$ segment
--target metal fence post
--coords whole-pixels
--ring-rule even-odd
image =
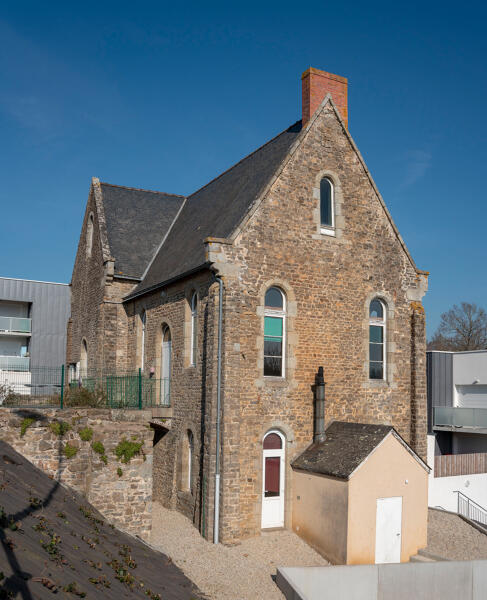
[[[142,377],[141,368],[139,368],[138,371],[138,406],[140,411],[142,408]]]
[[[60,404],[60,408],[63,409],[64,391],[64,380],[65,368],[64,363],[61,368],[61,393]]]

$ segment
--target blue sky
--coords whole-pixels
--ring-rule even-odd
[[[481,2],[364,3],[308,2],[97,2],[29,2],[4,0],[0,5],[0,62],[1,202],[0,276],[69,282],[91,177],[118,184],[184,194],[192,192],[300,117],[300,75],[309,65],[349,77],[349,128],[418,266],[431,271],[429,291],[425,298],[429,336],[437,326],[440,314],[456,302],[471,301],[487,307],[486,244],[487,203],[484,190],[487,128],[486,9]]]

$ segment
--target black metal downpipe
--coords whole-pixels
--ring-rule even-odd
[[[325,391],[324,370],[321,365],[316,373],[314,390],[315,394],[314,419],[314,434],[313,439],[314,443],[319,443],[325,441],[326,437],[325,430]]]

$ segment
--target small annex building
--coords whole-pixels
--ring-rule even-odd
[[[293,530],[334,564],[361,564],[406,562],[421,548],[427,545],[428,467],[391,426],[334,421],[327,427],[325,441],[313,444],[292,462],[294,496],[292,522]]]

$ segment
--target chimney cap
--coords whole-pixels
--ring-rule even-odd
[[[345,77],[311,67],[307,68],[302,74],[301,79],[303,79],[311,74],[321,76],[338,81],[344,83],[348,84],[348,79]]]

